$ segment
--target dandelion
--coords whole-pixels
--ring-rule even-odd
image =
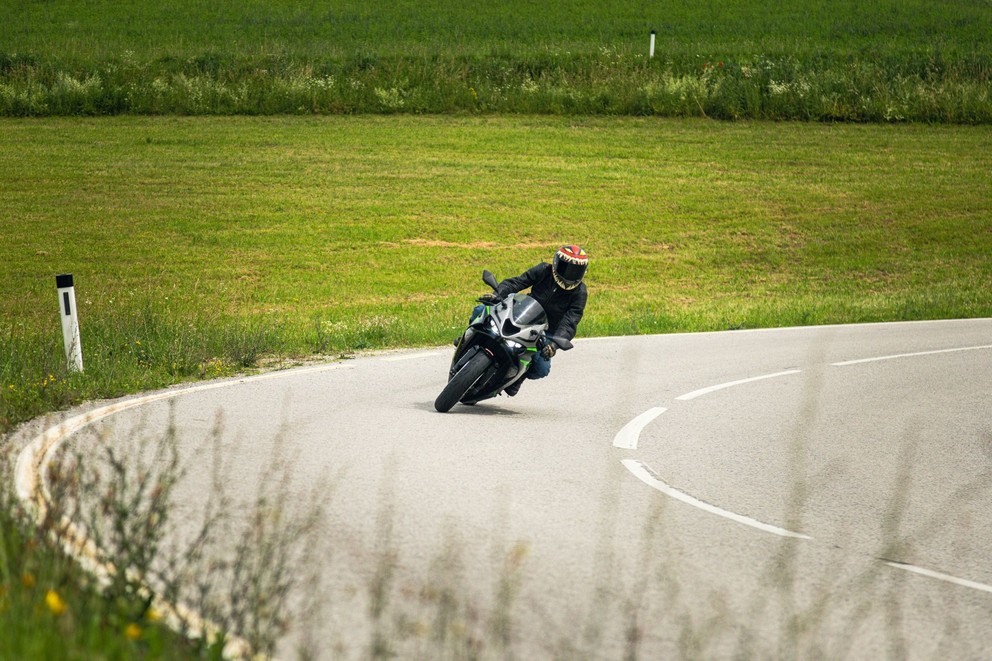
[[[161,619],[161,615],[157,609],[153,608],[149,608],[146,614],[147,620],[151,622],[156,622]]]
[[[49,609],[54,615],[59,616],[63,614],[66,609],[66,605],[58,593],[53,590],[48,590],[45,598],[45,602]]]
[[[130,623],[125,629],[125,636],[130,640],[134,641],[141,637],[142,630],[138,625],[134,623]]]

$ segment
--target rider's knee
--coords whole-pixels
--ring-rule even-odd
[[[527,379],[538,379],[546,377],[549,375],[551,368],[550,360],[537,356],[532,362],[527,374]]]

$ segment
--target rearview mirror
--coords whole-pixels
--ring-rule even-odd
[[[498,283],[495,277],[492,273],[484,269],[482,278],[485,283],[490,286],[493,290],[497,290]]]

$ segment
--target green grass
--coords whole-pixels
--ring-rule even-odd
[[[0,487],[0,641],[0,659],[187,659],[192,658],[221,659],[220,645],[212,646],[178,637],[164,626],[159,615],[146,601],[122,592],[105,594],[95,588],[91,577],[75,562],[56,550],[48,535],[52,527],[31,527],[14,513],[19,511],[11,500],[10,472],[5,466],[0,472],[5,481]],[[0,460],[8,462],[7,453],[0,453]]]
[[[525,55],[559,49],[585,54],[606,47],[647,52],[648,31],[658,32],[658,53],[677,51],[729,56],[745,52],[809,55],[830,51],[844,54],[908,50],[929,46],[962,51],[988,48],[987,37],[991,21],[985,2],[964,1],[882,0],[869,5],[853,0],[810,2],[787,0],[772,5],[754,0],[702,0],[693,4],[640,1],[610,4],[588,0],[560,0],[549,4],[514,0],[498,3],[465,4],[449,0],[404,0],[380,3],[346,0],[317,3],[290,2],[178,0],[165,5],[136,2],[69,0],[57,3],[6,3],[0,35],[7,51],[73,61],[89,61],[119,57],[129,50],[139,59],[196,57],[206,53],[230,53],[235,55],[284,54],[305,58],[346,57],[358,51],[386,55],[452,53],[465,56],[502,50]]]
[[[708,116],[722,118],[985,123],[992,121],[992,50],[987,39],[992,21],[986,2],[927,2],[920,0],[767,3],[754,0],[687,3],[569,1],[542,4],[520,0],[479,5],[447,1],[373,3],[339,0],[325,4],[188,1],[164,4],[74,1],[55,3],[9,3],[0,9],[0,115],[364,113],[514,113]],[[647,59],[648,32],[657,30],[657,57]]]
[[[4,428],[53,407],[241,369],[266,356],[334,355],[362,349],[447,343],[480,291],[483,267],[506,278],[549,256],[561,242],[579,242],[592,254],[589,307],[579,335],[673,332],[806,324],[992,315],[988,291],[992,229],[989,171],[992,135],[987,128],[778,124],[632,119],[360,118],[121,119],[4,121],[0,124],[4,258],[0,266],[0,386],[5,390],[0,415]],[[74,273],[87,371],[81,376],[64,373],[53,275]]]

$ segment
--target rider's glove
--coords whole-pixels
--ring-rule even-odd
[[[494,305],[502,300],[496,293],[492,293],[488,294],[484,294],[478,298],[478,302],[488,305]]]
[[[552,341],[547,341],[544,346],[541,350],[541,355],[546,359],[550,360],[555,354],[557,350],[557,345]]]

